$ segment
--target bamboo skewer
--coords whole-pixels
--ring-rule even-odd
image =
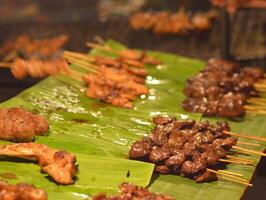
[[[107,45],[103,46],[95,43],[89,42],[87,42],[86,45],[91,48],[94,48],[107,51],[113,53],[118,54],[118,52],[110,47],[111,46],[105,46]]]
[[[256,146],[258,147],[262,146],[259,144],[248,142],[239,141],[236,143],[241,144],[252,146]]]
[[[10,63],[0,62],[0,67],[3,68],[11,68],[12,67],[12,63]]]
[[[221,176],[220,178],[225,178],[223,179],[229,180],[233,182],[236,182],[241,183],[247,186],[252,186],[252,184],[251,184],[246,180],[242,178],[240,178],[234,175],[231,175],[231,174],[219,171],[217,171],[207,168],[207,171],[214,173]]]
[[[220,162],[231,163],[245,165],[252,165],[252,163],[240,161],[234,160],[220,159],[219,160]]]
[[[231,178],[221,176],[217,176],[220,178],[231,181],[232,182],[240,183],[246,186],[248,186],[252,187],[253,185],[247,182],[243,181],[236,180]]]
[[[241,152],[241,151],[245,153],[256,154],[257,155],[266,156],[266,153],[264,153],[257,151],[244,148],[237,146],[232,146],[232,148],[237,150]]]
[[[242,177],[245,175],[239,173],[227,171],[228,170],[217,170],[218,172],[222,172],[223,173],[237,176]]]
[[[254,161],[249,159],[242,158],[236,157],[230,155],[226,155],[226,157],[234,160],[244,161],[245,162],[254,163]]]
[[[254,136],[244,135],[239,134],[227,131],[223,131],[224,133],[229,135],[236,136],[236,137],[250,139],[259,141],[266,142],[266,138]]]

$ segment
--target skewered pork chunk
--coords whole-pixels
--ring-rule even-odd
[[[35,135],[42,135],[46,132],[48,131],[49,127],[48,121],[40,115],[34,114],[22,108],[15,107],[13,108],[1,108],[0,111],[0,139],[9,141],[20,142],[28,142],[33,140]]]
[[[46,173],[52,177],[54,181],[60,184],[66,185],[74,183],[74,177],[77,170],[77,166],[75,164],[76,160],[75,156],[68,152],[50,148],[42,144],[32,143],[17,143],[19,144],[1,145],[0,148],[0,155],[10,157],[18,157],[26,159],[36,159],[41,168],[42,171]]]
[[[47,196],[44,190],[40,189],[36,189],[36,188],[32,186],[27,184],[23,184],[11,185],[4,182],[0,181],[0,199],[3,200],[47,200]]]

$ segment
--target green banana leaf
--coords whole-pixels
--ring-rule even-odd
[[[194,183],[194,181],[174,175],[155,175],[151,176],[154,166],[151,164],[128,160],[126,159],[128,150],[133,142],[150,133],[153,126],[151,119],[158,114],[167,114],[183,119],[190,118],[198,120],[202,118],[200,114],[188,113],[182,109],[181,103],[184,98],[182,91],[184,87],[186,79],[199,71],[204,66],[204,62],[168,54],[156,52],[148,52],[161,60],[163,64],[157,67],[147,66],[149,73],[147,80],[147,85],[150,89],[148,97],[142,97],[135,102],[135,108],[131,110],[114,107],[86,97],[84,93],[85,87],[82,82],[65,76],[52,77],[48,78],[6,102],[2,103],[1,107],[21,106],[44,115],[50,122],[50,130],[48,136],[38,136],[35,141],[60,149],[64,149],[76,155],[79,166],[76,183],[70,186],[59,186],[49,180],[45,174],[41,174],[37,165],[33,163],[26,163],[20,160],[1,159],[0,166],[0,173],[14,172],[18,178],[8,181],[12,183],[23,182],[31,183],[46,190],[50,199],[83,199],[100,191],[110,193],[116,192],[120,183],[125,181],[134,183],[143,186],[149,185],[152,191],[169,194],[176,199],[211,199],[220,200],[226,198],[230,200],[239,199],[245,189],[242,185],[220,180],[216,182],[199,184]],[[241,131],[248,134],[263,135],[265,116],[247,116],[244,120],[237,122],[231,122],[234,131]],[[232,164],[227,166],[229,170],[242,173],[249,179],[255,170],[254,166],[241,166]],[[122,45],[110,40],[108,44],[117,49],[123,49]],[[103,51],[93,50],[90,54],[114,55]],[[83,74],[84,70],[73,65],[73,69]],[[260,157],[252,157],[257,163]],[[214,123],[215,118],[210,119]]]

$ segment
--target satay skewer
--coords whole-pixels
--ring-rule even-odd
[[[234,179],[236,178],[230,178],[219,175],[218,177],[222,179],[227,180],[229,181],[238,183],[243,184],[243,185],[252,187],[253,185],[247,182],[236,180]]]
[[[228,170],[217,170],[218,172],[222,172],[223,173],[237,176],[242,177],[245,175],[239,173],[227,171]]]
[[[231,156],[232,155],[226,155],[226,157],[232,159],[246,162],[253,163],[255,162],[252,160],[243,158]]]
[[[266,156],[266,153],[261,152],[253,150],[247,149],[242,147],[236,146],[232,146],[232,148],[237,150],[241,152],[241,151],[245,153],[256,154],[257,155]]]
[[[252,146],[255,146],[260,147],[261,145],[260,144],[248,142],[239,141],[236,143],[241,144]]]
[[[238,134],[233,132],[227,131],[223,131],[223,133],[233,136],[240,137],[238,138],[243,138],[255,140],[259,141],[266,142],[266,138],[262,137],[254,136],[246,135]]]
[[[251,163],[242,161],[234,160],[228,159],[230,160],[224,159],[219,159],[219,162],[231,163],[235,164],[248,165],[254,165]]]
[[[247,186],[252,186],[252,184],[251,184],[245,179],[238,177],[234,175],[229,174],[224,172],[214,170],[207,168],[207,171],[214,173],[217,175],[219,175],[217,176],[226,180],[230,180],[230,181],[239,183],[243,184]]]
[[[0,67],[3,68],[11,68],[12,67],[12,63],[10,63],[0,62]]]

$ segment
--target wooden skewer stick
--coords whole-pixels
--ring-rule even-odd
[[[231,156],[232,155],[226,155],[226,157],[232,159],[246,162],[253,163],[255,162],[252,160],[243,158]]]
[[[248,110],[247,113],[252,113],[257,114],[266,115],[266,111],[260,111],[252,110]]]
[[[246,180],[242,178],[240,178],[236,176],[226,173],[218,171],[217,171],[207,168],[207,171],[214,173],[218,175],[219,175],[223,176],[220,178],[224,178],[233,182],[236,182],[244,184],[250,186],[252,186],[252,184],[251,184]]]
[[[241,144],[252,146],[257,146],[258,147],[262,145],[254,143],[248,142],[239,141],[236,143]]]
[[[73,62],[78,62],[84,64],[82,65],[88,66],[92,68],[97,69],[97,66],[93,65],[90,61],[82,59],[82,60],[79,58],[74,57],[72,56],[68,56],[64,54],[63,57],[68,60],[71,61],[71,59],[74,65],[75,63]]]
[[[251,163],[240,161],[234,160],[220,159],[219,160],[220,162],[231,163],[245,165],[253,165]]]
[[[259,155],[264,156],[266,156],[266,153],[261,152],[253,150],[247,149],[242,147],[236,146],[232,146],[232,148],[238,150],[238,151],[242,151],[247,153]]]
[[[110,47],[111,46],[105,46],[107,45],[103,46],[95,43],[89,42],[86,43],[86,44],[88,47],[98,49],[107,51],[113,53],[118,54],[118,52]]]
[[[227,171],[228,170],[218,170],[216,171],[224,173],[237,176],[242,177],[245,175],[239,173]]]
[[[11,68],[12,67],[12,63],[10,63],[0,62],[0,67],[3,68]]]
[[[95,58],[94,57],[87,54],[78,53],[69,51],[64,51],[63,55],[66,59],[67,58],[69,57],[82,59],[90,62],[94,62],[95,60]]]
[[[254,136],[247,135],[243,135],[227,131],[223,131],[224,133],[229,135],[236,136],[236,137],[250,139],[260,141],[266,142],[266,138],[262,137]]]
[[[242,184],[246,186],[248,186],[252,187],[253,185],[247,182],[241,181],[226,177],[221,176],[217,176],[220,178],[231,181],[232,182],[234,182]]]
[[[254,88],[265,88],[266,90],[266,85],[258,83],[257,83],[253,85],[256,87]]]
[[[263,106],[256,106],[254,105],[252,106],[247,105],[243,107],[247,110],[256,111],[258,111],[266,111],[266,110],[263,110],[266,108]]]
[[[249,101],[249,100],[246,102],[253,104],[255,104],[254,107],[258,106],[262,106],[266,107],[266,102],[254,101]],[[251,106],[252,106],[252,105],[251,104]]]
[[[74,59],[70,58],[72,59],[68,59],[69,62],[82,68],[90,71],[94,73],[98,73],[98,71],[93,67],[95,66],[88,63],[83,62],[79,60]]]
[[[250,98],[249,100],[248,98],[248,103],[249,101],[260,102],[265,102],[266,104],[266,99],[260,98]]]

